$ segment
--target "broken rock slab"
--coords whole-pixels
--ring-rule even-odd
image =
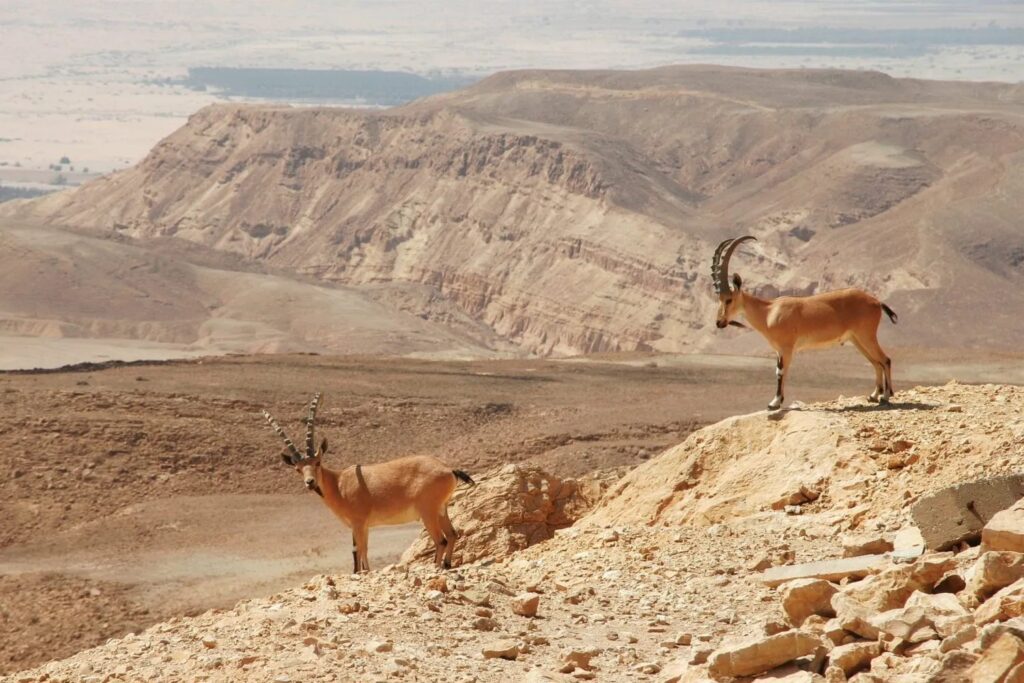
[[[876,570],[888,564],[889,560],[885,555],[867,555],[855,557],[775,567],[768,569],[762,573],[760,580],[768,586],[778,586],[784,583],[798,579],[822,579],[828,581],[836,582],[844,578],[864,578]]]
[[[815,637],[795,629],[774,635],[729,646],[724,646],[715,651],[709,659],[709,672],[716,676],[750,676],[763,673],[799,658],[813,653],[823,646],[822,641]]]
[[[1024,474],[997,477],[961,484],[941,490],[918,501],[911,509],[911,514],[925,541],[927,547],[932,550],[945,550],[963,542],[975,540],[981,536],[982,530],[996,514],[1011,507],[1024,496]]]

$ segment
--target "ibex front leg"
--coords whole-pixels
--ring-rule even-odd
[[[778,353],[776,370],[777,382],[777,388],[776,395],[768,406],[768,410],[778,410],[782,405],[784,398],[784,393],[785,377],[791,363],[792,355],[792,350],[784,351]]]

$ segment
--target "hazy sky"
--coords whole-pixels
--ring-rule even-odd
[[[327,0],[0,0],[0,183],[48,183],[54,163],[66,155],[76,161],[76,170],[105,171],[133,163],[201,106],[223,99],[223,93],[175,85],[191,67],[271,67],[413,71],[478,76],[513,68],[642,68],[677,63],[710,63],[760,67],[877,69],[898,77],[1024,82],[1024,3],[977,0],[599,0],[593,1],[523,0],[424,2],[417,0],[377,0],[362,2]]]
[[[677,62],[712,61],[758,65],[864,66],[924,76],[968,78],[985,74],[1007,80],[1022,80],[1023,59],[1024,3],[980,0],[816,0],[720,0],[472,1],[424,2],[405,0],[342,2],[335,0],[184,0],[5,0],[0,7],[0,76],[39,74],[44,70],[124,66],[165,71],[197,66],[285,66],[485,72],[519,67],[642,67]],[[759,45],[756,55],[743,54],[755,36],[741,35],[745,45],[722,45],[718,29],[765,29],[810,29],[802,49],[780,49],[766,56],[767,45]],[[938,28],[975,29],[975,37],[920,34],[912,42],[921,43],[913,56],[898,53],[907,40],[878,30]],[[845,38],[834,31],[853,27],[876,32],[856,37],[859,42],[875,48],[878,56],[824,48]],[[992,26],[1021,29],[1017,34],[987,31]],[[963,46],[964,39],[998,42]],[[814,50],[805,42],[819,38]]]

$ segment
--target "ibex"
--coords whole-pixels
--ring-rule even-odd
[[[420,519],[435,545],[435,564],[450,569],[454,545],[458,535],[448,515],[447,504],[460,480],[472,486],[475,482],[463,471],[450,469],[436,458],[428,456],[413,456],[365,466],[356,465],[336,473],[321,462],[327,451],[327,440],[323,438],[318,449],[314,450],[314,422],[321,394],[317,393],[312,398],[306,419],[305,455],[300,454],[292,441],[269,413],[263,410],[264,416],[274,430],[284,441],[286,449],[282,454],[283,461],[301,474],[307,489],[316,492],[332,512],[351,529],[352,537],[354,573],[369,571],[368,540],[370,527],[401,524]]]
[[[777,392],[767,408],[774,411],[782,405],[786,373],[790,370],[794,352],[801,349],[827,347],[851,341],[875,369],[876,383],[874,391],[868,398],[873,402],[888,403],[893,393],[891,377],[891,361],[877,342],[877,331],[883,310],[893,323],[897,323],[897,315],[890,307],[863,291],[853,288],[805,296],[783,296],[770,300],[760,298],[742,290],[742,280],[738,274],[729,279],[729,262],[737,247],[745,241],[757,239],[750,235],[723,241],[715,251],[712,264],[712,279],[720,301],[716,322],[718,329],[731,325],[744,326],[733,319],[741,313],[750,325],[765,338],[777,354]]]

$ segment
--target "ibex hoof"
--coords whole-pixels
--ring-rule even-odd
[[[451,569],[451,565],[450,561],[446,560],[445,560],[442,565],[445,570],[449,570]]]
[[[883,396],[879,398],[879,403],[883,405],[889,405],[890,401],[889,397]]]
[[[879,402],[879,398],[876,394],[872,394],[867,397],[867,400],[870,402],[875,403]]]
[[[769,403],[767,409],[771,411],[779,410],[781,406],[781,401],[777,402],[775,401],[771,401],[773,402]]]

